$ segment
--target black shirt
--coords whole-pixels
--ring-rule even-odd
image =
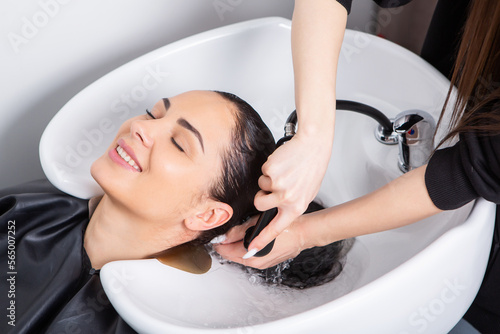
[[[462,135],[459,142],[452,147],[436,151],[429,162],[426,173],[426,185],[430,196],[434,204],[442,210],[450,210],[458,208],[475,199],[481,197],[489,201],[500,204],[500,135],[480,135],[476,133],[467,133]]]
[[[375,2],[380,6],[384,8],[388,8],[397,7],[404,5],[412,1],[413,0],[372,0]],[[348,12],[349,14],[351,9],[352,0],[337,0],[340,4],[344,6]]]
[[[458,143],[451,147],[436,151],[429,161],[426,172],[425,179],[427,189],[433,203],[442,210],[448,210],[457,208],[480,197],[500,205],[500,135],[484,135],[474,132],[470,132],[461,135]],[[464,318],[482,333],[500,333],[500,215],[500,208],[498,205],[492,246],[486,272],[481,286],[477,296]],[[490,105],[491,110],[483,110],[490,113],[500,113],[500,103]]]

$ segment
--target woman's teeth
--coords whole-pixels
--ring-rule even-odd
[[[123,148],[118,145],[116,149],[117,152],[123,160],[127,162],[130,166],[134,167],[139,173],[140,171],[140,169],[136,163],[123,149]]]

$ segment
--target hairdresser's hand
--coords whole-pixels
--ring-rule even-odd
[[[249,244],[249,250],[260,250],[264,247],[289,227],[291,223],[305,211],[310,202],[314,199],[318,192],[330,159],[333,142],[333,122],[312,133],[301,133],[299,127],[299,132],[288,142],[279,147],[268,159],[262,168],[263,174],[258,181],[261,189],[257,194],[254,202],[257,209],[263,211],[277,207],[278,213],[271,223]]]
[[[243,240],[246,229],[256,224],[258,216],[253,217],[249,221],[242,225],[237,226],[231,229],[225,236],[225,240],[218,244],[214,245],[215,250],[223,257],[228,260],[259,269],[265,269],[276,265],[286,260],[296,257],[300,252],[306,248],[302,233],[299,231],[300,221],[305,215],[300,217],[283,232],[278,237],[275,242],[273,249],[269,254],[263,257],[253,257],[246,260],[242,258],[247,252],[243,245]]]

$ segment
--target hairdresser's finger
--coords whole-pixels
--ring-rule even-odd
[[[234,227],[226,233],[226,237],[224,241],[220,243],[222,244],[228,244],[240,241],[244,238],[246,230],[250,227],[255,225],[258,219],[258,215],[256,215],[247,220],[244,224],[240,225]]]
[[[244,260],[242,258],[246,252],[246,250],[243,245],[243,241],[238,241],[240,242],[236,242],[229,244],[219,244],[214,246],[215,251],[221,255],[224,258],[230,261],[235,262],[242,264],[243,264]]]
[[[272,190],[272,179],[268,176],[265,175],[261,175],[258,180],[258,184],[260,189],[266,192],[271,192]]]
[[[275,218],[271,221],[267,227],[262,230],[259,234],[250,244],[248,248],[250,253],[251,250],[260,250],[262,249],[273,240],[277,238],[293,221],[296,217],[296,215],[292,214],[288,211],[284,210],[278,210],[278,213]]]
[[[279,194],[275,192],[271,193],[266,192],[261,190],[262,191],[257,192],[257,193],[254,199],[254,204],[257,209],[258,210],[262,212],[277,207],[279,207],[280,203],[280,198]]]
[[[276,265],[282,262],[281,260],[273,258],[259,257],[253,257],[251,258],[246,260],[242,260],[241,263],[242,264],[246,266],[251,267],[258,269],[265,269]]]
[[[255,257],[245,260],[242,256],[247,252],[243,245],[243,242],[234,243],[225,245],[221,244],[214,247],[215,249],[221,256],[230,261],[241,264],[247,266],[259,269],[264,269],[273,266],[283,261],[281,261],[271,256],[262,258]]]

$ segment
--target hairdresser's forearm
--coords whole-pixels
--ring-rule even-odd
[[[346,26],[347,10],[335,0],[296,0],[293,17],[292,32],[292,49],[295,84],[295,99],[299,122],[299,132],[303,132],[315,134],[327,127],[329,131],[333,133],[334,114],[336,97],[335,92],[335,83],[340,50]]]
[[[332,242],[358,236],[392,229],[410,224],[441,212],[432,202],[427,191],[424,180],[426,165],[404,175],[375,191],[362,197],[340,205],[308,215],[304,215],[302,222],[299,226],[301,231],[304,235],[304,248],[326,245]]]

